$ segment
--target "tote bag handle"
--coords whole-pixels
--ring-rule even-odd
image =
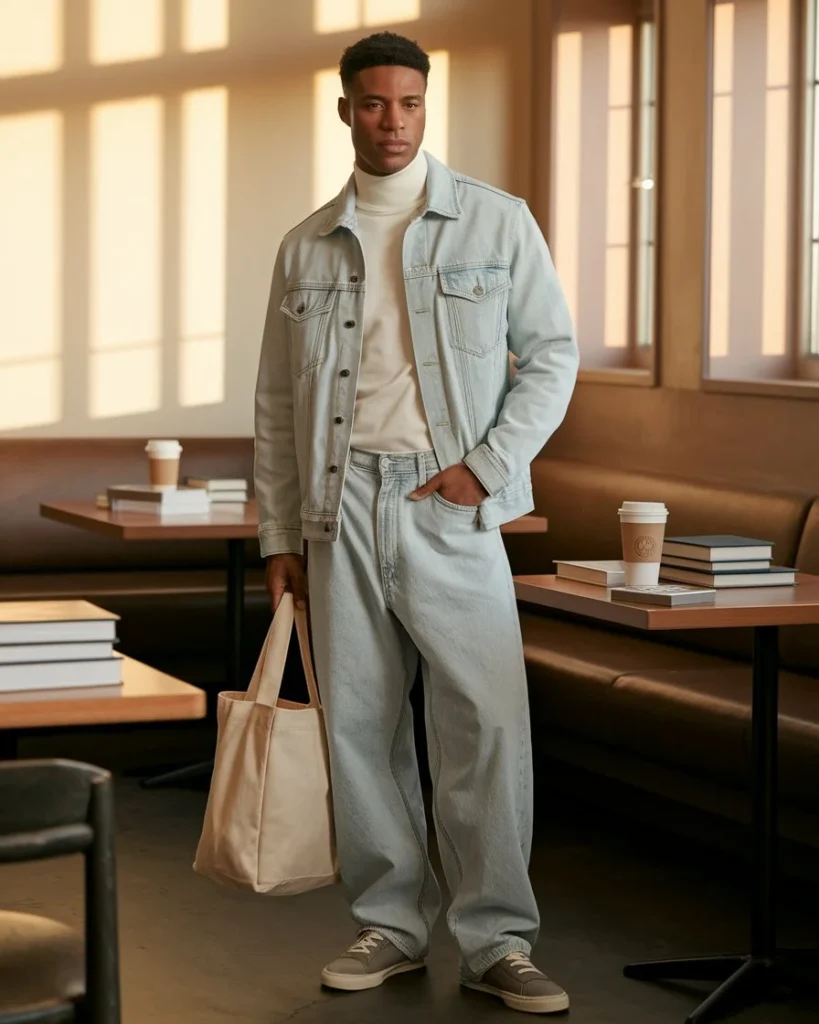
[[[321,705],[310,648],[309,633],[306,611],[295,608],[292,594],[288,592],[283,595],[272,621],[245,697],[246,700],[272,707],[276,706],[279,696],[294,621],[296,626],[302,664],[305,675],[309,697],[308,707],[316,708]]]

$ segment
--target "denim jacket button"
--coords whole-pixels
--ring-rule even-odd
[[[358,283],[359,279],[358,275],[353,275],[349,278],[349,282],[354,284]]]
[[[480,296],[484,294],[484,288],[479,284],[474,287],[473,292],[476,296]]]
[[[326,533],[330,533],[332,529],[331,524],[329,523],[325,523],[324,528],[324,532]]]
[[[356,324],[354,320],[349,320],[344,323],[345,328],[349,329],[353,328],[357,325]]]
[[[337,424],[341,424],[344,422],[344,418],[341,416],[336,416],[334,422]]]
[[[344,378],[348,377],[350,376],[350,372],[348,369],[344,369],[340,371],[340,376]]]
[[[329,468],[329,473],[334,474],[338,472],[338,466],[332,464]]]
[[[302,315],[305,311],[306,307],[304,303],[300,303],[298,306],[296,311],[298,315]]]

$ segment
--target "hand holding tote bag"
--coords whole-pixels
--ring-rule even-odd
[[[193,868],[216,882],[271,895],[294,895],[338,881],[339,875],[335,851],[327,747],[322,711],[313,669],[305,611],[295,610],[292,594],[286,593],[277,609],[247,692],[223,692],[218,695],[217,717],[218,735],[213,775],[203,828]],[[294,618],[310,701],[305,705],[278,699]]]

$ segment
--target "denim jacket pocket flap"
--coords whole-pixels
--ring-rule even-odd
[[[473,302],[482,302],[494,295],[511,287],[509,268],[501,266],[476,266],[447,269],[443,268],[438,270],[443,294],[463,298]]]
[[[334,292],[330,289],[301,287],[287,292],[280,308],[291,320],[299,322],[327,311],[331,308],[334,300]]]

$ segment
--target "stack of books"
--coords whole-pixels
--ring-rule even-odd
[[[224,510],[234,509],[242,510],[248,501],[248,483],[246,479],[194,477],[187,477],[186,482],[188,487],[200,490],[207,494],[211,502],[218,508]]]
[[[579,561],[556,560],[557,576],[563,578],[609,588],[623,585],[625,581],[625,571],[623,562],[619,560],[601,560]]]
[[[59,689],[117,685],[122,682],[122,659],[114,653],[118,616],[84,601],[0,602],[0,692]]]
[[[706,535],[686,537],[669,537],[664,541],[660,574],[662,579],[717,589],[774,586],[793,586],[796,582],[796,569],[772,565],[773,544],[768,541],[732,535]]]
[[[210,510],[210,500],[207,492],[197,488],[185,487],[173,489],[161,489],[146,485],[133,484],[108,487],[107,496],[110,509],[114,512],[129,512],[158,514],[162,516],[188,515],[207,515]]]

